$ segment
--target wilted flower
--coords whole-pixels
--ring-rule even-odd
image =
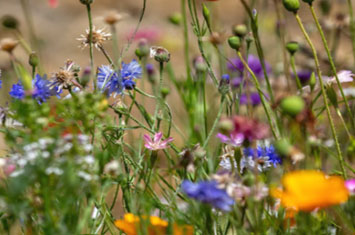
[[[181,187],[184,193],[188,196],[204,203],[209,204],[215,208],[225,211],[230,211],[234,204],[234,200],[228,195],[226,191],[219,188],[216,181],[202,181],[195,183],[186,180],[182,183]]]
[[[96,30],[94,26],[92,32],[92,44],[98,49],[102,48],[103,44],[105,41],[110,40],[111,34],[109,33],[104,32],[104,29],[102,29]],[[89,46],[91,40],[90,39],[90,31],[88,28],[85,35],[81,34],[79,39],[78,37],[77,40],[81,41],[81,46],[84,50],[85,47]]]
[[[125,16],[124,14],[121,14],[115,11],[110,11],[104,18],[105,23],[109,25],[114,25],[122,20]]]
[[[79,69],[78,68],[73,61],[69,60],[68,59],[64,67],[60,68],[60,72],[59,70],[58,72],[53,74],[52,79],[53,80],[52,87],[56,87],[58,92],[59,92],[63,89],[67,89],[72,86],[77,86],[75,87],[81,88],[81,85],[76,81],[75,77],[75,73],[80,72],[78,71]]]
[[[345,185],[344,181],[341,177],[335,176],[326,176],[323,172],[312,170],[302,170],[288,173],[283,177],[282,182],[284,189],[277,189],[275,188],[271,190],[271,196],[281,199],[281,203],[284,207],[304,211],[311,211],[320,208],[324,208],[346,202],[349,197],[349,192]]]
[[[162,140],[163,135],[162,132],[159,132],[155,134],[153,139],[148,135],[146,134],[144,135],[145,147],[153,151],[157,151],[158,150],[167,148],[169,143],[173,141],[173,139],[174,138],[170,137],[164,140]]]
[[[18,41],[11,38],[5,38],[0,41],[0,50],[2,50],[11,54],[12,52],[18,44],[19,43]]]
[[[150,49],[150,57],[155,59],[156,61],[161,63],[166,62],[166,63],[170,61],[170,54],[168,50],[162,47],[152,46]]]
[[[345,185],[348,190],[349,190],[350,194],[353,194],[351,195],[355,194],[355,179],[352,179],[345,181]]]

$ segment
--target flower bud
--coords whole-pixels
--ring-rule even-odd
[[[202,56],[199,56],[195,58],[193,62],[194,67],[197,72],[202,72],[202,73],[206,71],[207,70],[207,66]]]
[[[210,25],[210,12],[208,8],[207,8],[205,4],[203,4],[203,16],[208,26]]]
[[[4,15],[6,16],[2,17],[1,22],[2,20],[2,25],[6,28],[10,29],[14,29],[18,28],[19,24],[18,20],[14,17],[10,15]]]
[[[295,116],[302,112],[305,106],[305,102],[304,101],[301,97],[297,96],[290,96],[285,98],[281,101],[280,106],[281,108],[284,113],[294,117]]]
[[[283,0],[283,4],[286,9],[291,12],[296,13],[297,13],[298,9],[300,8],[300,4],[299,0]]]
[[[167,96],[168,94],[169,96],[170,90],[168,87],[162,87],[160,91],[163,98],[166,98]]]
[[[312,4],[314,0],[301,0],[304,2],[310,4],[308,5],[312,5]]]
[[[310,79],[309,84],[311,88],[311,91],[313,91],[315,87],[316,83],[316,77],[314,71],[311,75]]]
[[[232,120],[228,119],[223,119],[219,122],[218,127],[220,132],[224,134],[229,133],[234,130],[234,124]]]
[[[246,25],[242,24],[240,24],[233,27],[233,33],[234,35],[239,37],[243,37],[248,33],[248,29],[247,29]]]
[[[146,39],[141,39],[139,43],[138,42],[138,47],[135,52],[136,56],[140,58],[140,59],[144,57],[148,56],[149,52],[149,50],[148,43]]]
[[[94,0],[80,0],[81,3],[85,5],[89,5],[93,3]]]
[[[119,22],[124,18],[124,15],[121,14],[114,11],[110,12],[104,17],[104,19],[105,23],[112,26],[113,25],[114,25]]]
[[[233,49],[238,50],[240,49],[241,45],[241,41],[239,37],[237,36],[233,36],[229,38],[228,41],[229,46]]]
[[[169,17],[169,21],[173,24],[176,25],[180,25],[182,20],[182,15],[178,12],[177,12],[173,14]]]
[[[319,4],[321,10],[324,15],[328,15],[330,13],[331,7],[331,1],[329,0],[321,0]]]
[[[297,42],[293,41],[291,42],[289,42],[286,44],[286,48],[291,55],[294,55],[299,49],[299,44]]]
[[[39,59],[37,54],[34,52],[32,52],[29,56],[29,64],[33,67],[37,67],[39,63]]]
[[[0,41],[0,50],[2,50],[11,54],[12,52],[18,44],[18,41],[11,38],[5,38]]]
[[[166,62],[166,63],[170,61],[170,54],[168,50],[162,47],[157,47],[155,46],[150,48],[150,57],[155,59],[158,62],[162,63]]]
[[[289,156],[291,154],[293,147],[287,139],[281,139],[277,141],[274,145],[276,150],[280,155],[285,156]]]

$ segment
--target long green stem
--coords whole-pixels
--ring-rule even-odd
[[[246,0],[240,0],[242,4],[247,12],[250,18],[251,22],[251,27],[254,38],[258,56],[259,56],[260,62],[262,66],[265,79],[268,91],[270,97],[271,103],[274,103],[274,97],[271,85],[266,68],[265,61],[265,59],[263,51],[261,44],[261,42],[258,31],[258,23],[253,15],[253,14],[250,8],[246,2],[244,1]]]
[[[157,129],[156,125],[158,122],[158,113],[160,106],[162,98],[161,95],[161,91],[163,80],[163,75],[164,63],[162,62],[160,62],[159,67],[160,68],[159,71],[160,76],[158,89],[157,89],[156,93],[157,101],[154,116],[154,126],[153,124],[152,129],[153,131],[156,127]]]
[[[181,0],[181,10],[183,21],[184,42],[184,53],[185,59],[186,73],[187,79],[191,79],[191,71],[189,53],[189,37],[187,20],[186,5],[186,0]]]
[[[298,89],[302,95],[302,86],[299,78],[297,72],[295,64],[295,60],[294,55],[291,55],[290,60],[291,66],[295,77],[297,88],[298,86]]]
[[[262,91],[260,87],[260,84],[254,73],[251,69],[248,64],[243,57],[240,51],[237,51],[237,54],[244,66],[248,71],[252,77],[254,82],[255,87],[257,90],[259,95],[264,109],[269,123],[270,128],[275,139],[277,139],[277,133],[273,124],[271,117],[270,111],[267,106],[265,98],[265,94]]]
[[[344,165],[344,161],[340,147],[333,119],[331,115],[326,93],[322,76],[320,68],[319,60],[318,59],[317,52],[308,34],[305,29],[303,24],[298,14],[296,13],[295,12],[295,17],[304,36],[307,42],[311,48],[314,58],[317,73],[320,84],[322,94],[323,98],[324,104],[326,108],[328,119],[330,124],[333,137],[336,147],[339,163],[344,177],[346,180],[347,176],[347,173],[346,173]]]
[[[315,22],[322,39],[324,47],[326,51],[331,67],[334,77],[335,75],[336,81],[343,99],[348,113],[351,119],[351,123],[353,128],[355,129],[354,117],[352,113],[347,99],[345,95],[337,73],[336,69],[331,53],[329,49],[328,44],[324,35],[324,33],[314,10],[314,6],[310,5],[310,9]]]
[[[352,0],[347,0],[349,10],[350,22],[350,29],[352,45],[354,61],[353,62],[355,65],[355,23],[353,11]]]

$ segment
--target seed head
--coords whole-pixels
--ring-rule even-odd
[[[102,29],[96,30],[94,26],[93,28],[92,35],[92,44],[98,49],[103,46],[103,43],[108,40],[110,40],[111,34],[109,33],[104,32],[104,29]],[[77,40],[81,41],[81,48],[85,49],[88,45],[89,46],[91,40],[90,39],[90,31],[88,28],[85,35],[82,34]]]
[[[0,41],[0,50],[2,50],[11,54],[12,52],[18,44],[18,41],[11,38],[5,38]]]

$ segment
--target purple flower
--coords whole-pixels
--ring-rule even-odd
[[[218,133],[216,137],[220,139],[221,142],[235,147],[241,146],[242,142],[243,144],[244,139],[243,135],[239,134],[230,133],[229,137],[220,133]]]
[[[126,63],[122,62],[122,66],[121,73],[123,78],[126,79],[132,80],[133,79],[141,78],[142,76],[142,69],[140,65],[136,60],[132,60],[129,64],[124,64]]]
[[[263,69],[260,61],[257,57],[253,55],[249,55],[248,58],[248,64],[251,69],[255,74],[257,77],[262,78],[264,77]],[[228,63],[227,66],[230,71],[236,71],[243,72],[244,68],[244,66],[242,62],[241,62],[239,58],[235,58],[230,60],[233,63]],[[267,74],[271,73],[271,66],[267,63],[265,63],[266,69]]]
[[[151,150],[154,151],[167,148],[169,143],[173,141],[173,139],[174,138],[170,137],[162,141],[163,134],[161,133],[163,132],[159,132],[155,134],[153,140],[149,135],[145,134],[144,136],[145,146],[146,148]]]
[[[11,91],[9,92],[10,96],[16,99],[23,99],[25,95],[25,92],[23,87],[21,83],[21,82],[16,83],[18,84],[13,84]]]
[[[302,85],[306,85],[309,81],[311,77],[312,73],[311,71],[303,70],[297,72],[298,78],[299,78]],[[293,78],[295,78],[295,76],[293,73]]]
[[[355,194],[355,179],[350,179],[349,181],[348,179],[345,183],[345,185],[348,190],[352,195]]]
[[[258,93],[256,92],[250,94],[250,98],[249,100],[247,94],[242,94],[240,97],[240,104],[242,105],[246,105],[250,102],[253,106],[257,106],[261,104],[261,99]]]
[[[194,183],[190,181],[185,180],[181,185],[182,191],[188,196],[201,202],[209,204],[215,208],[225,211],[231,211],[232,207],[234,204],[234,200],[229,196],[225,190],[218,188],[218,185],[216,181],[201,181],[197,183]]]
[[[243,82],[243,78],[239,76],[240,77],[236,77],[232,79],[231,84],[233,88],[239,88],[240,86]]]

